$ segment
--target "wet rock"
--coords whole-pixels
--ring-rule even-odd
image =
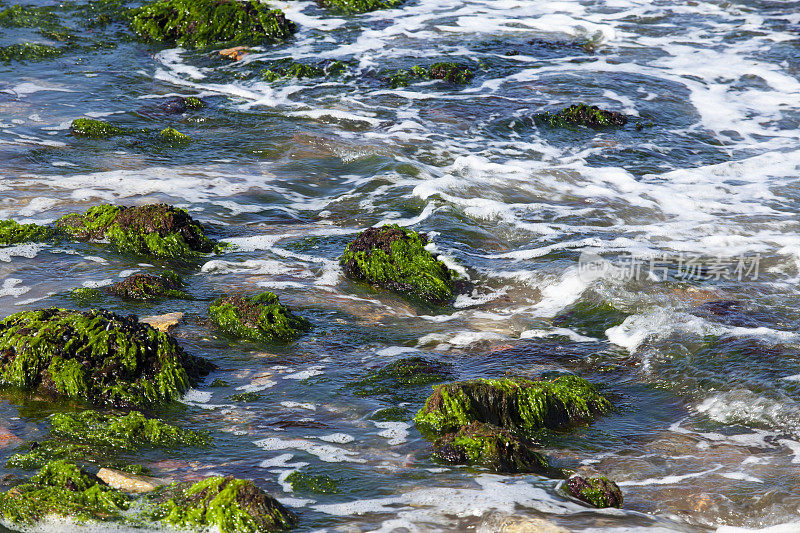
[[[612,507],[621,508],[623,503],[623,494],[615,482],[610,480],[604,476],[592,477],[583,477],[578,475],[574,475],[567,480],[565,484],[565,490],[571,495],[597,508],[603,508]]]
[[[170,270],[159,276],[141,273],[134,274],[106,288],[109,293],[123,299],[132,300],[148,300],[171,297],[184,299],[191,297],[181,289],[186,285],[180,277]]]
[[[626,124],[628,120],[626,116],[620,113],[601,109],[596,106],[591,106],[581,103],[567,107],[556,113],[541,113],[534,116],[534,121],[538,124],[544,124],[553,127],[585,126],[596,129],[614,126],[622,126]]]
[[[212,369],[213,365],[204,359],[186,354],[173,338],[137,321],[135,316],[123,317],[114,313],[100,310],[81,312],[55,308],[49,308],[14,314],[0,321],[0,386],[28,390],[37,390],[48,395],[78,399],[89,403],[121,407],[152,406],[179,399],[193,383]]]
[[[0,426],[0,450],[8,447],[15,446],[21,443],[23,440],[16,436],[12,431],[7,428]]]
[[[552,322],[555,326],[571,328],[582,334],[604,339],[606,330],[622,323],[629,314],[617,309],[609,302],[579,301],[555,317]]]
[[[473,72],[465,66],[456,63],[448,62],[439,62],[431,64],[428,68],[416,65],[407,70],[401,70],[397,72],[389,78],[389,85],[393,88],[405,87],[414,81],[420,81],[436,79],[446,81],[453,84],[467,84],[474,76]]]
[[[232,401],[242,403],[248,403],[260,400],[264,398],[264,395],[254,392],[243,392],[245,393],[240,393],[229,396],[229,399]]]
[[[355,14],[369,12],[378,10],[395,8],[401,4],[403,0],[318,0],[319,5],[337,13],[344,14]]]
[[[294,340],[311,328],[311,324],[305,319],[293,313],[285,306],[280,303],[278,298],[274,293],[266,292],[249,296],[239,293],[218,298],[209,308],[209,316],[212,322],[223,332],[230,335],[255,341],[272,342],[280,341],[284,342]]]
[[[445,381],[451,373],[451,364],[435,361],[430,361],[422,357],[415,356],[401,359],[367,373],[361,378],[348,383],[347,387],[353,390],[356,395],[364,397],[377,397],[395,404],[411,400],[409,393],[411,389]]]
[[[26,61],[39,61],[51,59],[60,56],[66,52],[68,48],[39,43],[30,43],[28,42],[9,45],[0,47],[0,61],[7,64],[13,61],[23,62]]]
[[[172,144],[186,144],[192,141],[191,137],[176,130],[175,128],[167,127],[159,132],[159,138],[164,142]]]
[[[407,230],[396,225],[389,225],[378,228],[370,228],[360,233],[353,242],[348,245],[340,260],[341,265],[347,277],[410,296],[432,303],[445,304],[454,299],[456,291],[455,280],[458,275],[424,247],[429,243],[426,234]]]
[[[611,402],[598,392],[592,384],[577,376],[565,375],[549,380],[536,381],[524,378],[482,379],[457,382],[436,386],[433,393],[415,417],[415,423],[424,429],[440,432],[451,432],[477,421],[494,425],[511,431],[523,433],[543,428],[559,429],[587,422],[611,410]]]
[[[201,253],[211,253],[215,248],[215,243],[206,237],[203,226],[192,219],[186,211],[164,204],[150,204],[133,207],[116,206],[106,204],[90,208],[85,214],[68,214],[57,221],[57,229],[77,240],[87,241],[108,240],[123,252],[151,255],[159,257],[175,259],[194,259]]]
[[[294,62],[290,60],[280,60],[274,62],[269,68],[262,71],[261,76],[266,81],[273,82],[283,78],[293,78],[297,79],[308,78],[314,78],[337,75],[342,73],[346,70],[347,66],[343,61],[330,61],[316,65]]]
[[[242,46],[238,46],[234,47],[221,50],[218,53],[220,56],[225,57],[234,61],[238,61],[240,60],[249,53],[249,48]]]
[[[518,437],[509,431],[490,424],[474,422],[466,426],[462,426],[457,432],[447,434],[435,440],[433,457],[446,463],[483,466],[499,473],[534,473],[551,477],[562,477],[560,470],[552,467],[544,456],[534,450],[535,443],[527,439]]]
[[[162,114],[182,114],[191,109],[199,109],[205,107],[205,105],[200,98],[192,96],[188,97],[170,97],[158,104],[158,108]]]
[[[284,13],[278,9],[270,9],[264,4],[255,0],[234,1],[230,0],[158,0],[131,11],[131,27],[141,37],[148,40],[168,43],[187,48],[200,48],[223,44],[238,45],[257,45],[287,40],[296,30],[296,25],[285,18]]]
[[[129,133],[128,129],[115,126],[105,121],[95,119],[83,118],[73,120],[70,128],[73,135],[85,137],[98,138],[106,138]]]
[[[338,482],[332,478],[326,475],[314,475],[305,473],[298,471],[290,473],[286,478],[286,482],[290,483],[294,492],[304,493],[325,494],[330,494],[339,493]]]
[[[55,235],[55,231],[50,227],[34,224],[20,224],[12,220],[0,220],[0,246],[8,246],[28,242],[41,242],[51,240]]]
[[[127,473],[118,470],[107,468],[101,468],[97,474],[98,478],[108,485],[110,488],[122,491],[131,494],[137,494],[151,492],[160,486],[170,483],[168,481],[158,478]]]
[[[165,333],[181,322],[184,316],[184,313],[178,312],[174,312],[160,315],[145,317],[139,319],[140,322],[147,324],[160,331]]]
[[[540,518],[517,516],[491,515],[482,522],[476,529],[476,533],[570,533],[569,530],[554,523],[552,521]]]

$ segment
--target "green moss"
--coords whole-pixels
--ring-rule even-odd
[[[52,440],[44,440],[46,441],[28,443],[17,453],[13,454],[7,459],[6,466],[9,468],[17,468],[27,470],[43,467],[48,462],[56,460],[82,461],[92,456],[92,449],[87,445],[68,443]]]
[[[397,72],[389,78],[389,84],[392,88],[405,87],[414,81],[435,79],[442,80],[455,84],[467,84],[474,76],[471,70],[464,66],[456,63],[448,62],[438,62],[432,64],[427,68],[420,66],[414,66],[407,70],[401,70]]]
[[[451,270],[424,247],[428,244],[427,235],[404,229],[397,225],[389,225],[379,228],[370,228],[360,233],[354,241],[348,245],[340,260],[341,265],[347,277],[418,298],[432,303],[443,304],[452,300],[455,296],[455,272]]]
[[[346,71],[348,65],[341,61],[331,61],[320,64],[320,66],[294,62],[290,59],[273,61],[268,69],[262,70],[261,75],[265,81],[274,82],[283,78],[292,78],[296,79],[309,78],[315,78],[339,75]]]
[[[405,400],[409,400],[408,395],[409,389],[444,381],[450,373],[450,364],[429,361],[421,357],[410,357],[395,361],[379,369],[369,372],[360,379],[350,382],[347,386],[353,389],[356,395],[367,397],[383,397],[388,401],[395,403]]]
[[[77,240],[92,241],[107,239],[123,252],[155,256],[165,258],[187,260],[196,259],[200,253],[208,253],[214,251],[215,245],[205,234],[202,225],[192,219],[186,211],[163,204],[151,204],[133,207],[121,207],[106,204],[90,208],[85,214],[73,214],[62,217],[57,223],[58,229]]]
[[[163,298],[170,298],[191,299],[190,295],[180,289],[186,285],[175,272],[168,271],[158,277],[148,274],[140,273],[134,274],[106,288],[108,292],[120,298],[132,300],[149,300]]]
[[[428,71],[426,68],[419,66],[414,66],[407,70],[401,70],[397,72],[389,78],[389,85],[393,88],[406,87],[415,80],[429,80],[430,78]]]
[[[55,235],[55,231],[50,227],[34,224],[20,224],[12,220],[0,220],[0,246],[6,246],[28,242],[41,242],[51,240]]]
[[[373,413],[370,419],[376,421],[405,421],[409,419],[410,415],[409,411],[403,407],[396,406],[392,407],[381,409]]]
[[[246,392],[244,393],[240,393],[229,396],[229,399],[236,402],[247,403],[251,402],[258,401],[264,398],[264,395],[254,392]]]
[[[80,306],[85,306],[104,301],[105,297],[101,291],[95,288],[79,287],[81,288],[74,288],[67,293],[67,298]]]
[[[324,494],[330,494],[339,493],[338,482],[332,478],[326,475],[314,475],[303,473],[299,471],[293,471],[285,480],[290,483],[294,492]]]
[[[159,136],[162,141],[172,144],[186,144],[192,141],[191,137],[178,131],[171,127],[167,127],[159,132]]]
[[[90,520],[104,521],[120,519],[129,507],[129,497],[122,492],[109,488],[93,476],[73,463],[60,460],[50,462],[26,483],[14,487],[7,492],[0,494],[0,517],[4,521],[19,525],[31,525],[44,518],[52,516],[70,518],[79,522]]]
[[[296,523],[296,517],[276,500],[254,485],[251,481],[224,477],[212,477],[194,484],[186,483],[176,484],[160,489],[151,499],[160,502],[156,511],[152,513],[152,519],[166,523],[178,528],[193,529],[216,527],[222,533],[250,533],[275,531],[291,527]]]
[[[184,101],[187,108],[194,109],[200,109],[206,107],[206,105],[199,97],[192,96],[184,98]]]
[[[553,319],[553,325],[561,327],[569,327],[582,334],[600,338],[604,338],[606,330],[622,323],[629,315],[615,308],[611,303],[604,302],[579,301]]]
[[[0,26],[7,27],[17,27],[36,28],[55,29],[60,27],[59,18],[53,6],[35,6],[16,4],[0,11]]]
[[[38,61],[50,59],[57,57],[65,53],[65,48],[39,43],[21,43],[0,47],[0,60],[4,63],[9,63],[12,61]]]
[[[391,9],[397,7],[402,4],[402,0],[318,0],[320,5],[336,13],[345,14],[356,14],[370,12],[382,9]]]
[[[611,403],[587,381],[576,376],[566,375],[550,380],[535,381],[523,378],[481,379],[451,383],[434,387],[434,392],[414,418],[415,423],[422,428],[440,432],[452,432],[475,421],[492,424],[504,429],[525,433],[543,428],[558,429],[588,421],[611,410]]]
[[[105,121],[86,118],[74,119],[71,125],[71,130],[74,135],[95,138],[106,138],[118,135],[123,135],[129,133],[127,129],[114,126]]]
[[[621,508],[623,503],[623,495],[620,489],[616,483],[604,476],[592,477],[587,478],[576,475],[569,478],[566,483],[566,489],[570,494],[583,501],[597,508],[605,508],[612,507]]]
[[[269,9],[266,5],[254,0],[237,1],[225,0],[157,0],[132,11],[131,25],[135,32],[145,39],[196,48],[220,45],[258,45],[268,42],[276,42],[288,39],[296,30],[296,25],[286,19],[282,11]]]
[[[208,372],[212,365],[206,361],[186,354],[173,338],[147,325],[139,323],[134,315],[123,317],[110,312],[96,310],[81,312],[55,308],[16,313],[0,321],[0,386],[39,391],[46,394],[79,399],[90,403],[117,406],[152,406],[179,399],[198,378]]]
[[[292,313],[288,308],[280,303],[278,297],[269,291],[260,294],[249,296],[242,294],[236,294],[219,298],[209,307],[209,316],[214,324],[223,332],[230,335],[251,340],[267,342],[292,341],[311,328],[310,323],[305,319]]]
[[[144,446],[172,448],[183,446],[209,446],[212,438],[206,433],[183,429],[152,418],[148,418],[138,411],[134,411],[124,416],[107,415],[92,411],[84,411],[75,413],[59,413],[51,416],[51,434],[78,443],[110,448],[131,450]]]
[[[556,113],[551,113],[547,112],[538,114],[534,116],[534,121],[538,124],[543,124],[554,127],[587,126],[593,128],[602,128],[614,126],[621,126],[627,123],[627,117],[620,113],[603,110],[595,106],[591,106],[581,103],[567,107]]]

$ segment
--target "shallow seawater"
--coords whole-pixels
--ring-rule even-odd
[[[190,51],[137,42],[121,25],[90,31],[83,38],[108,44],[43,61],[0,63],[0,218],[45,222],[98,203],[140,204],[159,201],[182,207],[237,249],[179,269],[196,300],[138,304],[106,303],[114,311],[145,316],[182,310],[187,318],[174,334],[189,352],[209,358],[220,366],[178,406],[156,413],[170,422],[212,431],[218,445],[210,451],[149,452],[138,459],[158,474],[187,480],[215,473],[251,478],[298,513],[301,531],[491,531],[508,515],[546,519],[574,531],[739,531],[743,529],[800,530],[800,298],[796,289],[800,280],[800,1],[637,1],[633,0],[534,2],[511,0],[409,0],[397,9],[350,17],[333,16],[310,1],[276,2],[301,29],[289,43],[259,48],[235,63],[208,50]],[[547,453],[558,465],[596,469],[619,482],[625,494],[624,511],[594,511],[558,495],[555,481],[532,475],[501,476],[477,469],[437,464],[410,419],[430,392],[427,386],[405,390],[401,397],[361,396],[347,385],[389,362],[414,354],[451,364],[454,379],[569,371],[598,383],[618,400],[618,412],[545,442]],[[474,283],[450,308],[431,308],[343,279],[337,257],[360,230],[391,221],[429,234],[437,251]],[[0,247],[0,311],[3,315],[46,306],[78,307],[64,295],[74,287],[106,285],[135,271],[159,272],[163,262],[119,254],[99,243]],[[311,332],[291,345],[259,345],[225,338],[210,328],[205,314],[212,299],[232,289],[273,291],[315,324]],[[17,443],[46,435],[48,414],[67,407],[29,399],[0,400],[0,461],[12,453]],[[172,148],[128,138],[93,140],[71,136],[68,124],[83,115],[137,128],[173,127],[195,139],[186,147]],[[631,119],[620,129],[554,129],[536,125],[532,115],[581,101],[624,113]],[[390,71],[442,60],[461,62],[476,76],[466,87],[435,81],[392,90],[385,81]],[[349,62],[346,75],[319,80],[262,81],[259,73],[270,60],[289,57],[310,62],[337,59]],[[283,479],[298,467],[340,480],[341,494],[295,495]],[[158,105],[175,96],[201,96],[208,107],[169,115]],[[38,38],[30,28],[1,28],[0,46]],[[687,258],[701,257],[705,276],[680,277]],[[406,410],[400,421],[375,421],[376,411],[399,405]],[[233,403],[228,396],[243,391],[261,392],[261,400]],[[589,271],[580,258],[602,257],[612,267]],[[621,268],[639,260],[641,275],[625,275]],[[216,377],[230,385],[211,389]]]

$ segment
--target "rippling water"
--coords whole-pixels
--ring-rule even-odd
[[[238,251],[207,259],[201,268],[181,270],[198,301],[132,305],[108,304],[112,310],[143,315],[182,310],[189,318],[176,334],[187,350],[218,362],[228,389],[200,386],[164,418],[211,430],[219,443],[212,453],[145,458],[157,473],[187,478],[214,472],[253,478],[300,514],[302,530],[490,530],[505,514],[544,518],[575,531],[734,531],[775,526],[771,531],[800,531],[800,342],[798,338],[800,110],[800,1],[636,1],[408,0],[401,8],[346,18],[332,16],[309,1],[277,2],[301,28],[292,42],[260,49],[235,63],[212,54],[141,44],[119,33],[117,48],[67,54],[51,61],[0,65],[0,218],[44,222],[103,201],[130,205],[162,200],[186,208],[219,238],[238,244]],[[355,395],[345,385],[368,371],[413,353],[453,363],[456,379],[566,369],[603,385],[620,399],[621,411],[546,444],[548,453],[563,465],[589,465],[617,480],[626,494],[624,511],[592,511],[557,496],[554,481],[531,475],[504,476],[431,462],[429,445],[409,422],[375,422],[369,417],[388,403]],[[438,252],[474,282],[474,293],[459,297],[453,309],[426,309],[343,279],[337,260],[346,243],[367,226],[393,221],[430,234]],[[158,271],[159,264],[119,255],[101,245],[21,245],[0,249],[0,310],[4,314],[50,305],[74,306],[63,294],[73,287],[105,285],[134,271]],[[204,321],[208,301],[230,288],[273,290],[315,323],[313,332],[289,347],[266,347],[218,338]],[[122,139],[86,140],[69,135],[69,123],[83,115],[136,127],[175,127],[196,140],[183,150],[165,149]],[[532,115],[582,101],[628,114],[632,121],[620,130],[554,129],[536,127]],[[266,83],[258,75],[267,60],[290,57],[300,60],[346,59],[350,66],[344,78]],[[383,79],[389,71],[445,59],[468,65],[477,76],[464,88],[431,81],[391,90]],[[1,402],[3,426],[16,437],[29,440],[46,433],[49,404]],[[283,481],[290,471],[303,465],[342,480],[342,494],[298,498]],[[731,275],[681,279],[682,260],[696,256],[729,264]],[[176,115],[164,114],[157,105],[175,95],[200,95],[209,107]],[[264,391],[262,401],[233,404],[226,398],[240,390]],[[620,275],[620,267],[632,258],[643,261],[642,276]],[[619,268],[581,269],[582,257],[598,257]],[[2,44],[26,40],[26,29],[3,29]],[[428,390],[408,391],[408,413],[419,408]],[[758,275],[734,276],[737,260],[758,268]],[[666,275],[646,275],[651,258],[660,260]]]

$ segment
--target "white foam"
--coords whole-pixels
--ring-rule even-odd
[[[364,459],[359,458],[357,453],[349,450],[327,444],[321,444],[309,440],[301,439],[281,439],[276,437],[264,438],[253,443],[264,450],[269,451],[292,449],[303,451],[316,456],[321,460],[325,462],[342,462],[365,463]]]
[[[378,433],[379,436],[386,438],[390,446],[394,446],[405,443],[407,440],[409,433],[410,424],[403,422],[388,422],[374,422],[375,426],[381,429]]]

